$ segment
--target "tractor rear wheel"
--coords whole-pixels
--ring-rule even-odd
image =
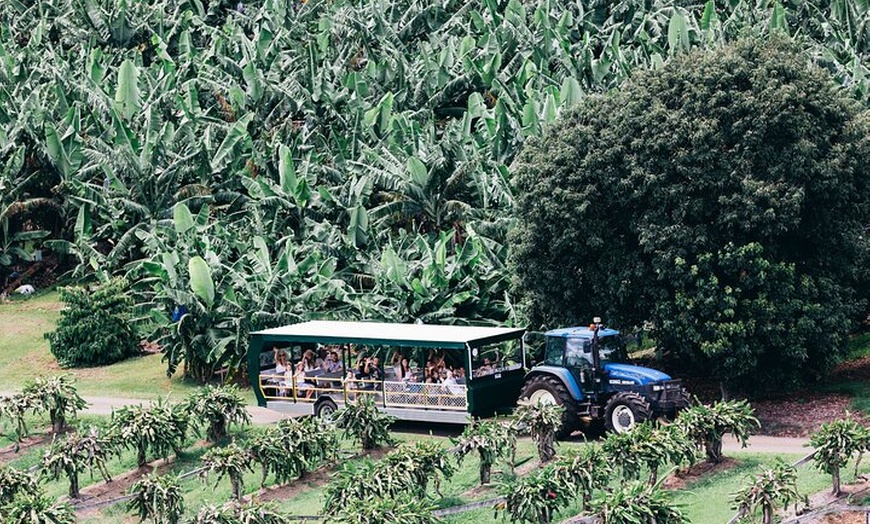
[[[562,425],[556,433],[556,439],[568,438],[574,430],[578,429],[580,422],[578,414],[579,409],[577,403],[559,378],[551,375],[534,375],[526,380],[520,392],[520,399],[528,399],[532,403],[556,404],[564,408],[562,416]]]
[[[652,415],[652,411],[649,403],[645,398],[638,394],[633,392],[620,392],[611,397],[607,403],[605,411],[605,426],[608,431],[619,433],[623,433],[631,429],[638,424],[651,419]]]

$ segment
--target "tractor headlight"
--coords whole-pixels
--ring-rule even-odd
[[[662,391],[664,388],[664,386],[660,385],[653,385],[652,390],[655,392]]]

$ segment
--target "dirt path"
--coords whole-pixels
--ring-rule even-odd
[[[807,455],[813,450],[807,446],[809,440],[804,438],[782,437],[778,437],[762,435],[754,435],[750,437],[747,448],[742,448],[737,440],[729,435],[723,440],[723,451],[730,452],[743,450],[745,451],[765,453],[781,453]]]
[[[148,404],[152,400],[133,399],[109,397],[86,397],[83,398],[88,402],[89,406],[80,413],[84,414],[97,415],[110,415],[113,409],[128,406],[132,406],[140,404]],[[254,424],[272,424],[287,417],[287,415],[271,410],[257,406],[247,406],[247,410]],[[12,396],[13,392],[0,391],[0,397],[7,396]]]

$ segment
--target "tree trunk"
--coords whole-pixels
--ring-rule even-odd
[[[716,439],[705,440],[704,444],[708,462],[713,464],[717,464],[721,462],[722,458],[722,446],[723,444],[721,439],[715,440]]]
[[[656,484],[658,471],[657,466],[651,466],[650,469],[648,483],[650,486],[654,486]]]
[[[545,464],[553,459],[555,455],[554,440],[555,436],[554,433],[547,433],[539,437],[538,446],[537,445],[541,464]]]
[[[69,490],[69,497],[73,499],[79,498],[79,492],[78,473],[75,469],[71,468],[67,470],[67,475],[70,483]]]
[[[769,504],[764,504],[762,510],[763,508],[763,517],[762,524],[773,524],[773,507]]]
[[[232,495],[234,500],[241,503],[242,493],[242,483],[241,478],[231,477],[231,481]]]
[[[146,447],[143,445],[139,445],[137,453],[137,463],[139,468],[143,467],[147,464],[146,455]]]
[[[481,460],[479,472],[480,478],[480,484],[485,485],[490,483],[491,469],[492,465]]]
[[[65,427],[65,418],[62,414],[52,411],[50,414],[50,419],[52,427],[52,433],[56,435],[62,433]]]
[[[832,493],[835,495],[840,495],[841,491],[840,467],[834,467],[832,472],[833,488]]]
[[[550,514],[550,510],[547,508],[543,508],[539,513],[539,524],[548,524],[550,523],[552,519]]]
[[[212,422],[210,425],[209,436],[215,444],[222,439],[226,438],[226,421],[221,421],[219,422]]]

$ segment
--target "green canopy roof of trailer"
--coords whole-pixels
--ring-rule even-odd
[[[262,337],[264,341],[337,344],[348,343],[352,344],[461,349],[467,347],[477,347],[522,337],[525,329],[511,328],[443,325],[337,321],[309,321],[255,332],[251,335]]]

